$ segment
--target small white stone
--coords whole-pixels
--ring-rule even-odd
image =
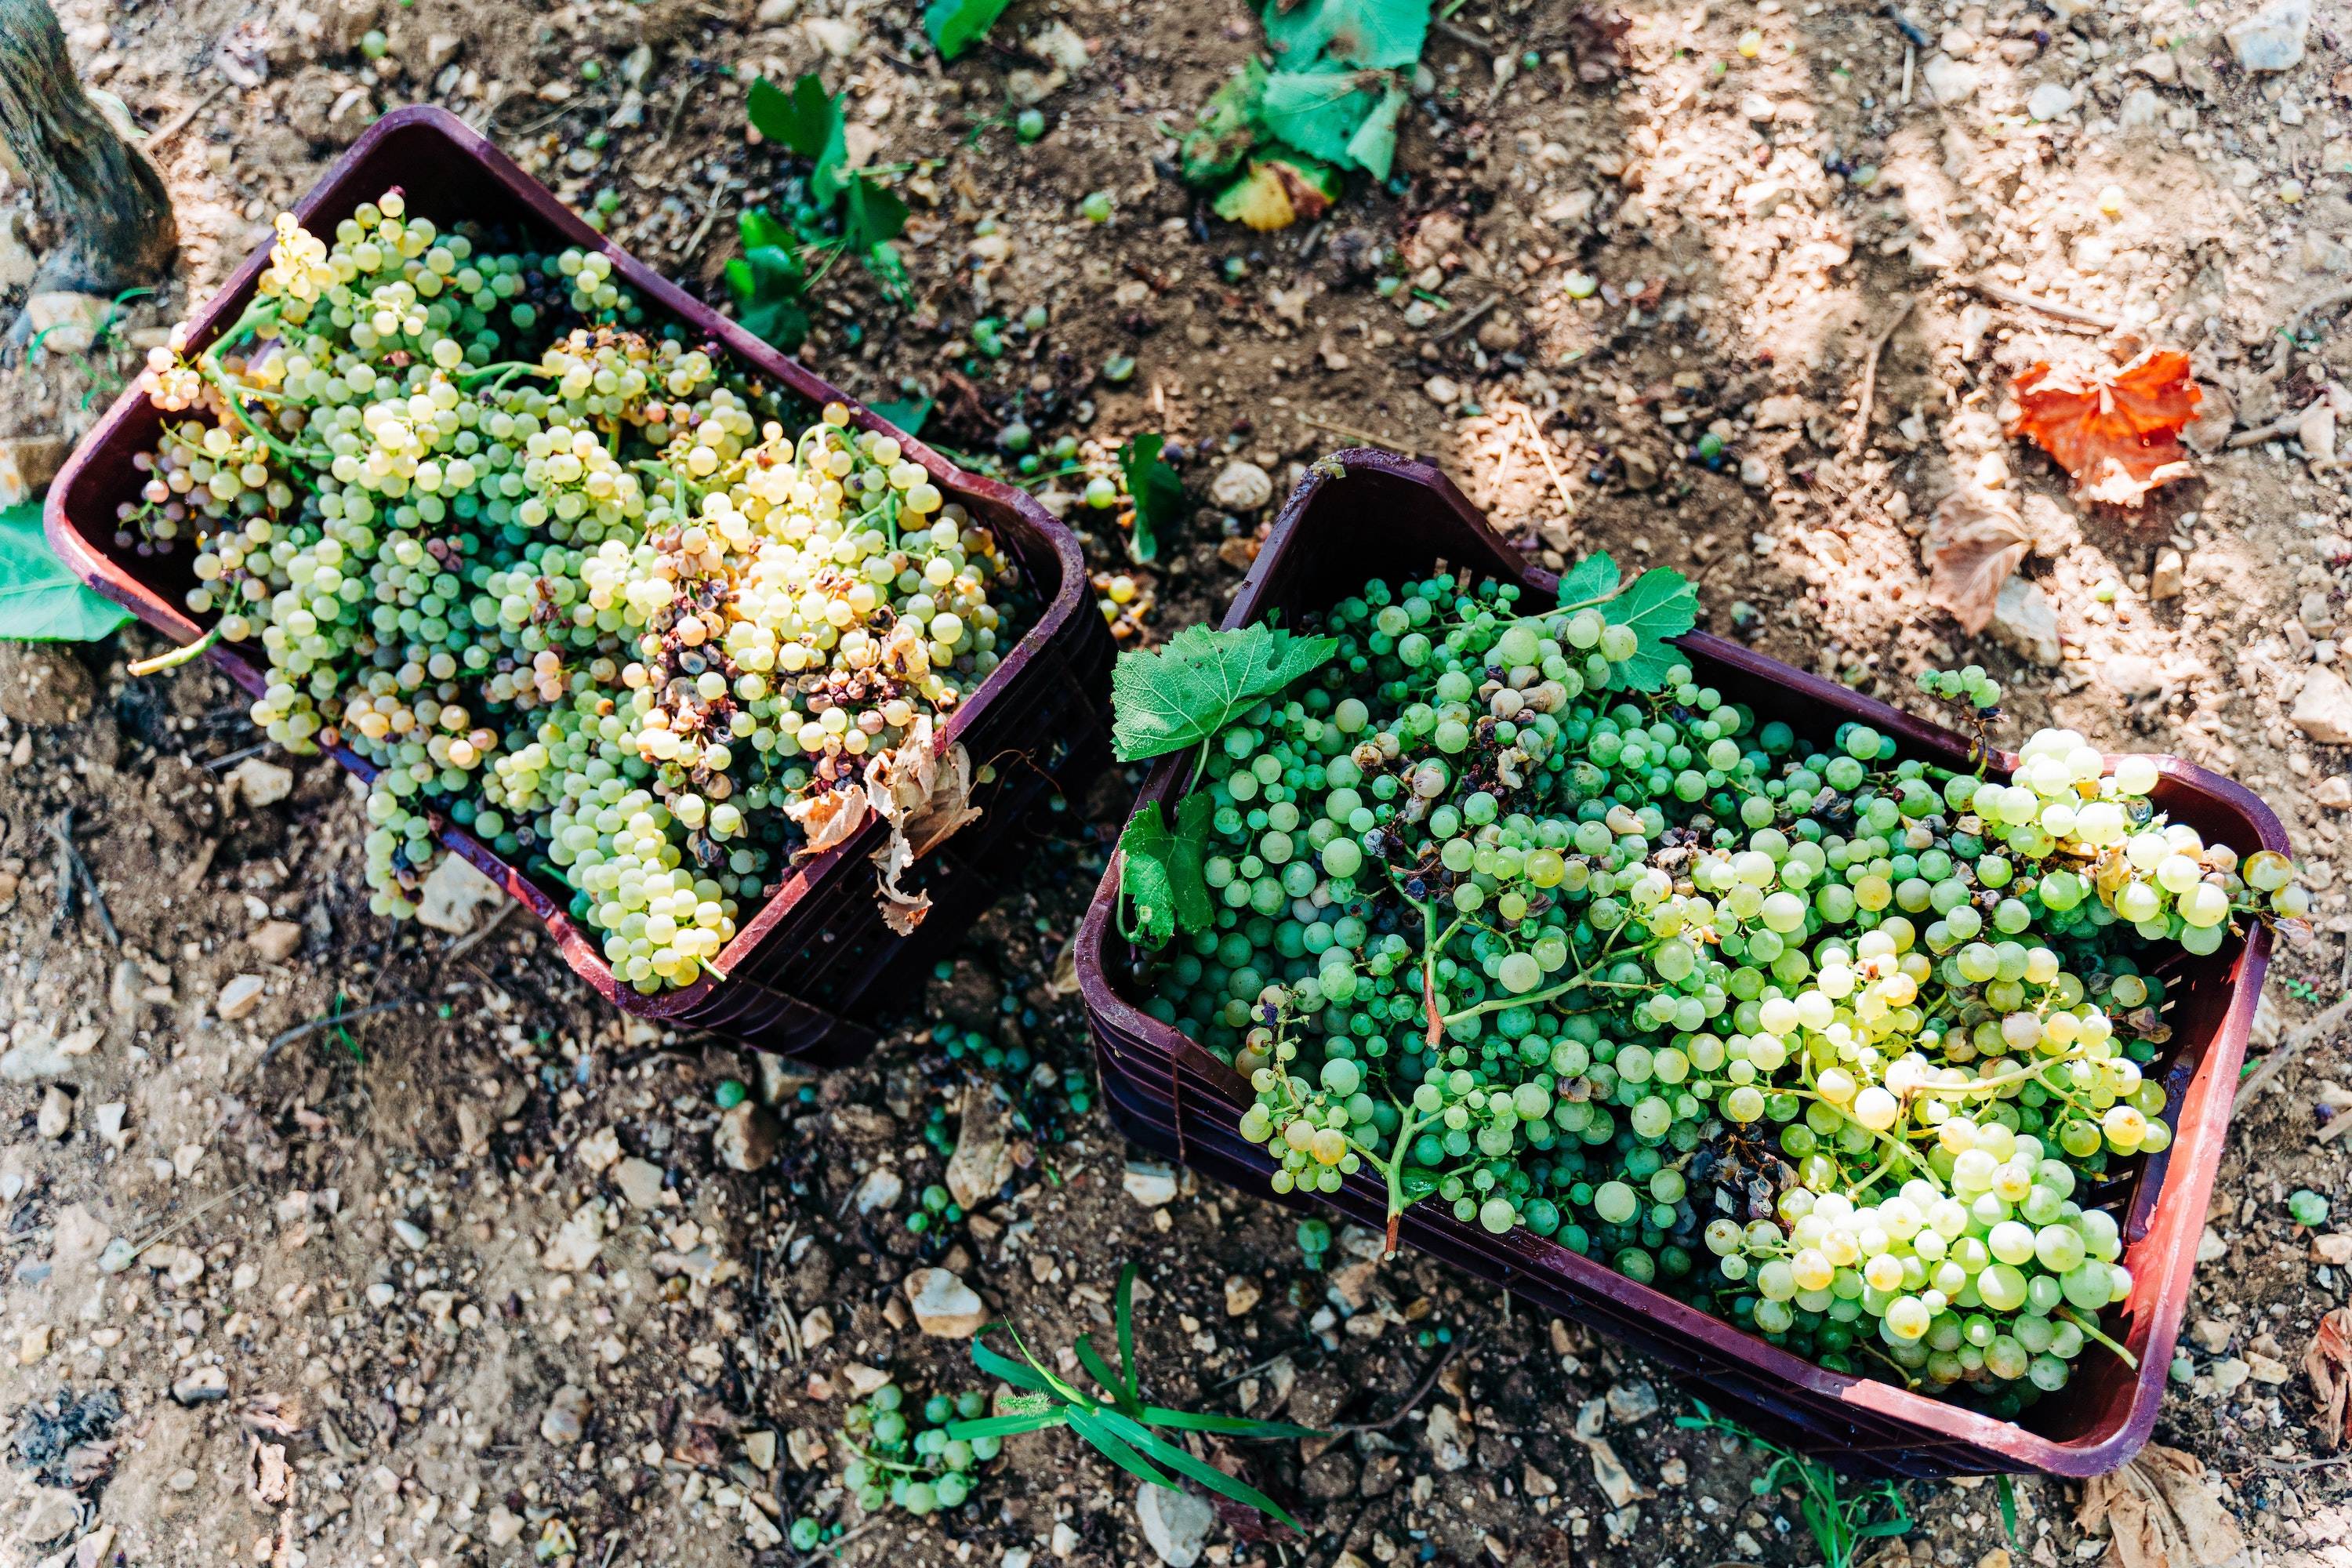
[[[224,776],[224,782],[231,786],[231,806],[240,800],[248,807],[257,808],[273,805],[287,798],[292,792],[296,778],[289,768],[257,756],[241,761]]]
[[[878,1167],[866,1176],[856,1190],[854,1204],[859,1214],[867,1215],[888,1210],[900,1202],[904,1190],[903,1179],[889,1167]]]
[[[2242,67],[2249,71],[2279,72],[2291,69],[2302,61],[2313,13],[2312,0],[2275,0],[2227,29],[2224,34]]]
[[[917,1270],[908,1277],[904,1287],[919,1327],[926,1335],[949,1339],[969,1339],[988,1321],[987,1309],[980,1298],[959,1276],[944,1268],[934,1268]]]
[[[1179,1490],[1147,1482],[1138,1489],[1136,1515],[1148,1544],[1166,1568],[1193,1568],[1203,1553],[1209,1533],[1216,1522],[1215,1510],[1205,1499],[1189,1490]]]
[[[2336,745],[2352,744],[2352,685],[2326,666],[2314,666],[2291,711],[2291,721],[2319,743]]]
[[[661,1207],[667,1199],[663,1167],[640,1158],[631,1157],[621,1160],[613,1169],[613,1179],[632,1208],[640,1211],[649,1211]]]
[[[465,934],[474,928],[479,905],[500,896],[500,887],[458,854],[445,854],[426,879],[419,899],[416,918],[421,923],[454,934]]]
[[[225,984],[217,996],[215,1007],[215,1015],[224,1021],[238,1021],[252,1013],[262,999],[265,990],[265,983],[261,976],[242,973],[235,976]]]
[[[1234,512],[1255,511],[1266,504],[1273,495],[1273,481],[1265,469],[1244,459],[1235,459],[1226,465],[1213,482],[1210,492],[1211,502],[1222,510]]]
[[[406,1218],[397,1218],[393,1221],[391,1227],[396,1238],[412,1251],[423,1251],[429,1240],[427,1234],[419,1226]]]
[[[73,1100],[59,1087],[53,1084],[47,1088],[37,1112],[37,1128],[40,1137],[50,1140],[61,1139],[70,1130],[73,1118]]]
[[[616,1129],[607,1126],[589,1134],[579,1141],[574,1149],[574,1155],[591,1173],[601,1174],[622,1158]]]
[[[1423,384],[1423,391],[1432,401],[1443,406],[1449,407],[1459,402],[1462,395],[1460,385],[1451,378],[1441,374],[1429,377]]]
[[[1922,68],[1923,77],[1935,101],[1941,106],[1955,107],[1968,100],[1977,91],[1980,78],[1979,68],[1940,53],[1930,58]]]
[[[2039,122],[2053,121],[2070,111],[2074,103],[2073,93],[2063,84],[2046,82],[2035,88],[2029,97],[2027,107],[2029,114]]]
[[[1179,1191],[1178,1177],[1171,1166],[1153,1163],[1129,1162],[1126,1167],[1122,1185],[1128,1195],[1147,1207],[1160,1207],[1173,1201]]]

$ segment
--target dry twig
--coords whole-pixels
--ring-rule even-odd
[[[2123,324],[2116,318],[2085,310],[2018,291],[1979,278],[1966,279],[1966,286],[1991,299],[2020,308],[2033,310],[2060,320],[2108,331],[2117,330]]]
[[[2342,1026],[2347,1018],[2352,1018],[2352,996],[2347,997],[2282,1039],[2242,1080],[2234,1094],[2232,1114],[2243,1111],[2253,1097],[2306,1047]]]
[[[1913,310],[1916,300],[1906,296],[1894,317],[1873,342],[1866,354],[1855,420],[1850,431],[1846,446],[1848,455],[1858,455],[1866,445],[1869,426],[1874,407],[1877,369],[1885,347]]]

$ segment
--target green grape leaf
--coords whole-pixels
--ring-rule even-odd
[[[1157,650],[1133,649],[1119,656],[1113,673],[1114,744],[1120,760],[1131,762],[1185,749],[1219,733],[1245,710],[1324,664],[1337,653],[1338,639],[1325,637],[1300,637],[1261,625],[1224,633],[1195,624]]]
[[[1180,521],[1184,497],[1181,475],[1160,457],[1166,438],[1157,432],[1134,435],[1121,448],[1119,459],[1125,487],[1135,510],[1130,552],[1138,562],[1150,563],[1157,558],[1159,529]]]
[[[1392,80],[1381,99],[1351,136],[1345,150],[1348,158],[1381,182],[1388,180],[1396,149],[1399,121],[1409,99],[1402,83]]]
[[[753,84],[747,110],[751,123],[764,137],[813,162],[811,193],[821,203],[829,203],[841,190],[840,166],[846,156],[844,119],[838,98],[825,93],[819,77],[812,73],[801,75],[789,93],[763,77]]]
[[[1640,638],[1633,658],[1616,668],[1614,683],[1635,689],[1654,690],[1664,684],[1668,670],[1683,658],[1668,640],[1690,630],[1696,621],[1697,600],[1695,589],[1682,574],[1664,568],[1652,568],[1608,604],[1604,610],[1611,624],[1629,626]]]
[[[1383,68],[1410,67],[1419,60],[1431,20],[1431,0],[1269,0],[1262,15],[1270,47],[1277,59],[1302,66],[1318,53],[1342,65]]]
[[[926,396],[872,404],[868,405],[875,414],[911,437],[919,437],[934,405],[934,399]]]
[[[1167,827],[1160,804],[1154,800],[1137,811],[1123,831],[1118,845],[1121,859],[1120,890],[1123,906],[1121,931],[1130,941],[1152,947],[1163,946],[1175,933],[1179,910],[1171,869],[1175,841]],[[1135,925],[1127,925],[1124,910],[1132,910]]]
[[[1209,99],[1198,114],[1196,127],[1184,137],[1179,153],[1181,177],[1192,184],[1207,185],[1233,173],[1265,132],[1260,117],[1267,72],[1254,56]]]
[[[844,233],[845,242],[852,250],[866,254],[895,238],[903,231],[909,209],[896,193],[867,176],[853,175],[845,181],[846,214]]]
[[[0,511],[0,640],[93,642],[113,632],[133,617],[129,610],[92,591],[65,567],[49,550],[42,531],[42,507],[29,500]]]
[[[1311,156],[1348,167],[1357,166],[1349,151],[1352,140],[1381,101],[1377,91],[1388,79],[1380,73],[1339,70],[1321,61],[1315,69],[1273,72],[1265,80],[1261,120],[1270,134]]]
[[[1205,879],[1204,869],[1215,806],[1214,799],[1206,790],[1197,790],[1186,795],[1178,805],[1168,864],[1177,921],[1181,930],[1192,934],[1212,928],[1216,907]]]
[[[952,61],[985,35],[1009,5],[1011,0],[933,0],[924,12],[923,23],[926,33],[943,59]]]
[[[764,211],[755,207],[740,216],[739,231],[744,243],[744,254],[727,262],[724,276],[734,301],[737,321],[751,333],[788,353],[797,348],[807,336],[811,323],[804,296],[808,278],[792,232]]]
[[[1557,595],[1558,603],[1565,607],[1601,601],[1616,593],[1622,576],[1613,558],[1603,551],[1585,557],[1560,578]]]

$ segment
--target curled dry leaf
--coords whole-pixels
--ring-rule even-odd
[[[2244,1552],[2245,1543],[2236,1521],[2221,1500],[2217,1487],[2196,1457],[2153,1443],[2116,1470],[2086,1481],[2076,1521],[2084,1531],[2106,1531],[2111,1537],[2104,1568],[2219,1568]]]
[[[890,826],[890,837],[872,857],[880,874],[879,904],[887,924],[898,935],[910,935],[932,907],[928,894],[901,888],[900,874],[982,813],[969,804],[972,777],[969,751],[958,743],[941,759],[931,747],[929,720],[919,717],[906,742],[887,758],[877,758],[867,769],[867,798]]]
[[[1929,533],[1929,601],[1948,612],[1971,636],[1981,631],[1991,619],[2000,589],[2032,548],[2032,538],[2024,522],[2000,504],[1979,495],[1956,492],[1939,504]]]
[[[994,1087],[974,1084],[966,1087],[961,1109],[959,1142],[946,1166],[943,1180],[955,1202],[970,1212],[992,1197],[1013,1175],[1013,1159],[1009,1137],[1006,1108],[999,1101]]]
[[[2015,379],[2012,389],[2021,409],[2009,434],[2029,437],[2052,455],[2074,479],[2084,500],[2137,508],[2149,490],[2194,471],[2179,435],[2196,413],[2203,392],[2191,376],[2188,356],[2176,351],[2156,351],[2121,369],[2080,367],[2056,368],[2039,361]]]
[[[854,787],[847,789],[828,789],[821,795],[806,795],[784,807],[784,815],[801,825],[801,831],[808,835],[807,854],[821,855],[836,845],[845,843],[866,823],[866,793]]]
[[[2317,1405],[2315,1425],[2332,1449],[2341,1449],[2352,1436],[2352,1309],[2337,1308],[2324,1315],[2304,1359],[2304,1368],[2312,1384]]]

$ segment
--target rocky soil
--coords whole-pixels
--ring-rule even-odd
[[[0,183],[0,315],[26,304],[42,344],[6,372],[0,482],[38,482],[133,365],[383,110],[432,101],[481,126],[654,265],[715,292],[736,215],[790,170],[745,130],[749,82],[807,70],[848,94],[852,156],[926,162],[908,184],[913,301],[898,310],[841,268],[803,356],[863,396],[940,396],[926,436],[968,451],[1016,416],[1046,437],[1165,432],[1198,508],[1150,568],[1076,509],[1124,634],[1151,638],[1221,609],[1300,465],[1333,447],[1373,441],[1432,459],[1532,553],[1551,565],[1595,547],[1698,582],[1708,629],[1898,700],[1927,666],[1978,660],[2011,692],[2015,721],[2069,723],[2113,748],[2169,751],[2231,774],[2284,819],[2320,892],[2312,937],[2282,953],[2256,1034],[2285,1059],[2239,1113],[2202,1246],[2189,1330],[2158,1440],[2202,1468],[2149,1474],[2189,1528],[2168,1561],[2339,1562],[2352,1532],[2352,1469],[2336,1461],[2302,1365],[2352,1266],[2352,501],[2336,455],[2352,405],[2352,21],[2337,6],[1469,1],[1434,30],[1386,189],[1354,192],[1320,224],[1254,235],[1207,216],[1171,174],[1172,131],[1263,38],[1247,6],[1023,0],[973,52],[942,67],[905,7],[854,0],[67,0],[77,63],[147,137],[179,207],[184,272],[164,299],[20,299],[45,237]],[[1317,1271],[1277,1206],[1131,1157],[1097,1103],[1066,951],[1124,814],[1116,777],[1038,826],[1038,855],[866,1065],[815,1076],[622,1019],[576,982],[551,943],[485,902],[450,931],[373,919],[357,861],[357,804],[332,766],[268,749],[219,676],[131,677],[145,632],[82,652],[0,649],[0,1551],[10,1563],[800,1563],[793,1519],[845,1525],[841,1560],[866,1563],[1783,1563],[1820,1561],[1794,1493],[1749,1451],[1675,1424],[1691,1400],[1657,1368],[1418,1258],[1343,1233]],[[963,1338],[1003,1312],[1041,1355],[1106,1322],[1119,1264],[1139,1265],[1147,1391],[1167,1403],[1344,1428],[1335,1440],[1203,1449],[1289,1506],[1305,1537],[1152,1495],[1062,1433],[1017,1438],[972,1507],[869,1522],[840,1494],[842,1408],[886,1371],[919,1393],[981,1386]],[[2193,478],[2114,509],[2002,432],[2011,376],[2037,361],[2094,363],[2174,346],[2205,386]],[[1964,1480],[1908,1494],[1915,1527],[1872,1559],[2000,1567],[2167,1561],[2082,1488],[2033,1479],[2015,1487],[2015,1537],[1991,1483]],[[1985,635],[1970,637],[1928,598],[1927,552],[1939,509],[2012,516],[2031,540]],[[975,347],[982,320],[1046,307],[1051,325],[1001,359]],[[910,1230],[924,1191],[954,1184],[967,1215]],[[2332,1197],[2340,1217],[2295,1225],[2289,1193]],[[1048,121],[1034,143],[1010,130],[1033,103]]]

